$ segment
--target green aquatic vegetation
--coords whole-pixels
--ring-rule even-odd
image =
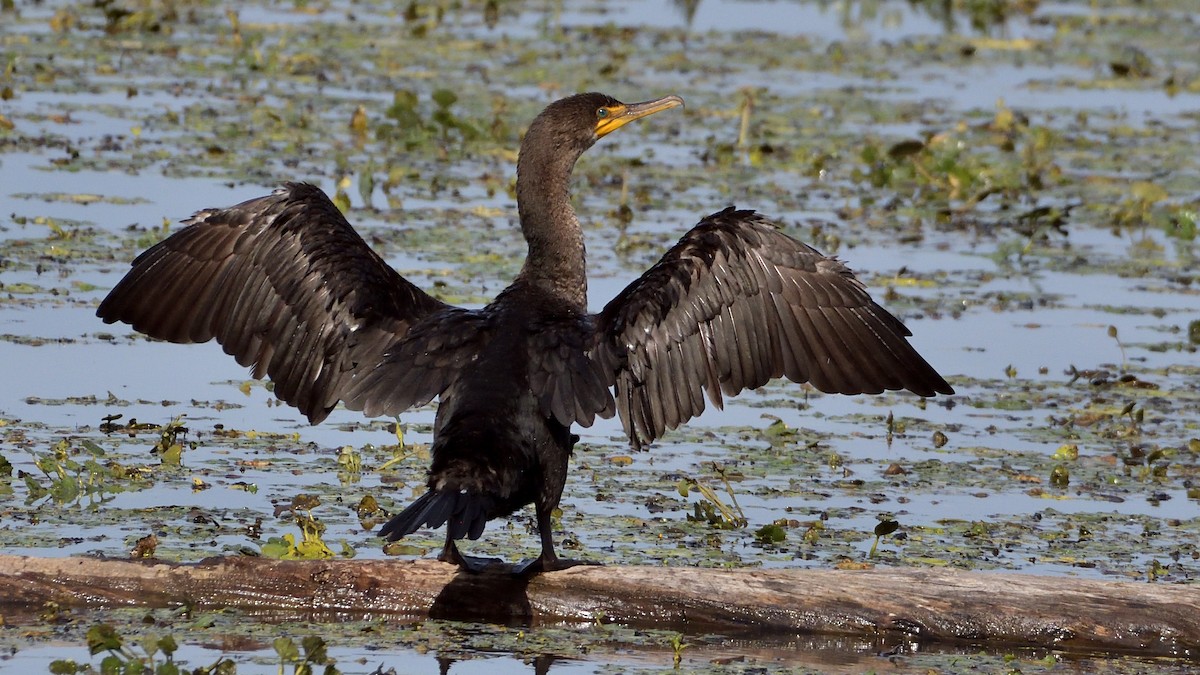
[[[180,21],[177,4],[173,2],[153,2],[141,3],[135,8],[130,8],[127,3],[116,0],[98,0],[92,6],[102,12],[104,17],[104,31],[109,34],[138,33],[153,33],[170,32],[174,24]]]
[[[868,140],[859,150],[858,157],[863,166],[851,171],[851,179],[876,189],[887,188],[910,200],[917,207],[933,207],[940,218],[950,220],[983,209],[985,200],[989,203],[999,200],[999,205],[986,209],[988,213],[1037,200],[1039,194],[1061,180],[1062,170],[1052,158],[1062,142],[1058,133],[1044,126],[1034,126],[1025,116],[1018,116],[1000,102],[992,121],[978,126],[959,125],[955,128],[933,133],[925,140],[902,140],[886,147],[877,140]],[[1044,206],[1018,216],[1018,222],[1041,216],[1041,208],[1049,214],[1052,207]]]
[[[778,545],[785,541],[787,537],[787,533],[785,527],[777,522],[762,526],[754,532],[754,536],[757,542],[766,545]],[[787,521],[784,521],[785,526]]]
[[[972,29],[983,34],[990,34],[995,31],[1001,31],[1005,23],[1016,17],[1031,14],[1037,9],[1039,3],[1026,0],[913,0],[910,5],[949,26],[953,26],[959,18],[966,18]],[[866,5],[871,4],[866,0],[859,0],[859,4]]]
[[[44,475],[41,479],[25,471],[18,472],[28,492],[27,502],[32,503],[46,498],[60,506],[73,506],[86,499],[90,505],[111,499],[113,495],[131,489],[144,487],[144,469],[122,465],[108,455],[100,445],[88,439],[64,439],[57,441],[48,453],[41,454],[33,453],[33,465]]]
[[[1128,186],[1128,191],[1117,203],[1102,205],[1102,217],[1115,232],[1135,231],[1147,228],[1159,230],[1178,240],[1189,242],[1195,241],[1197,230],[1197,205],[1194,199],[1182,200],[1172,200],[1170,193],[1162,186],[1150,181],[1136,181]]]
[[[150,453],[161,455],[172,453],[174,461],[169,462],[177,465],[189,430],[182,422],[187,415],[180,415],[163,425],[153,423],[139,422],[135,417],[123,422],[124,415],[119,413],[104,415],[97,429],[111,438],[124,436],[134,440],[139,434],[158,434],[158,438]],[[110,394],[109,398],[101,400],[94,397],[71,397],[65,400],[63,404],[83,405],[91,404],[118,405],[129,405],[131,402],[118,400]],[[38,398],[37,403],[46,404],[54,404]],[[166,401],[161,404],[176,404],[172,401]]]
[[[134,644],[126,645],[126,639],[111,624],[93,624],[86,632],[86,640],[90,655],[105,654],[97,668],[89,664],[81,664],[68,660],[57,660],[50,663],[49,669],[54,675],[128,673],[142,673],[146,675],[178,675],[182,673],[233,673],[232,662],[220,659],[210,667],[191,670],[181,669],[174,659],[178,644],[173,636],[158,637],[153,635],[144,636]],[[230,664],[222,667],[222,663]]]
[[[896,532],[900,527],[900,523],[892,518],[884,517],[880,521],[874,528],[873,532],[875,536],[867,557],[873,560],[876,556],[879,543],[882,537],[890,535]]]
[[[261,547],[261,553],[264,557],[289,560],[294,559],[322,559],[333,558],[336,554],[327,546],[322,537],[326,530],[326,525],[314,517],[311,511],[320,505],[320,501],[315,495],[301,494],[294,497],[290,507],[301,536],[299,542],[293,533],[286,533],[279,537],[269,538]],[[347,545],[343,545],[343,557],[353,557],[354,551]]]
[[[1050,484],[1059,488],[1067,488],[1070,484],[1070,472],[1067,466],[1059,464],[1053,467],[1050,474],[1049,479]]]
[[[448,89],[437,89],[430,94],[434,109],[426,113],[422,111],[418,94],[410,90],[399,90],[394,93],[392,104],[384,112],[385,119],[374,126],[376,138],[389,147],[396,146],[409,151],[425,146],[429,141],[438,140],[445,151],[452,144],[465,145],[473,142],[483,136],[483,128],[498,128],[492,123],[474,122],[453,112],[452,108],[458,100],[458,95]]]
[[[86,204],[102,203],[124,205],[129,205],[149,203],[147,199],[139,197],[124,197],[87,193],[44,192],[40,193],[16,193],[9,195],[14,199],[39,200],[47,202],[62,202],[88,205]],[[44,223],[55,234],[63,238],[69,238],[74,235],[65,236],[61,228],[56,226],[53,219],[45,219]],[[93,236],[96,232],[90,232]]]
[[[360,453],[350,446],[343,446],[339,451],[337,462],[339,469],[337,474],[339,482],[343,485],[347,485],[358,483],[362,477],[362,457]]]
[[[700,493],[701,498],[693,503],[693,513],[686,516],[689,521],[705,523],[720,529],[736,529],[745,527],[748,522],[743,511],[737,502],[729,476],[724,468],[714,464],[712,468],[725,486],[731,505],[727,505],[712,487],[701,481],[693,479],[681,479],[677,485],[677,492],[686,499],[693,489]]]
[[[62,659],[51,661],[48,672],[58,675],[136,674],[147,675],[236,675],[238,662],[222,654],[210,665],[188,668],[186,662],[175,660],[180,644],[174,634],[161,635],[154,633],[138,634],[138,629],[132,626],[118,628],[109,623],[96,623],[87,629],[84,639],[91,656],[104,654],[98,665]],[[325,639],[314,634],[300,639],[299,646],[293,638],[286,636],[276,637],[271,644],[278,662],[280,671],[289,666],[296,675],[313,675],[319,672],[325,675],[337,675],[342,672],[336,666],[336,660],[329,656]],[[144,622],[157,623],[152,615],[143,616]]]
[[[272,645],[279,658],[281,671],[285,666],[291,665],[297,675],[314,675],[316,666],[325,666],[320,672],[326,675],[338,675],[341,671],[335,667],[336,661],[328,655],[328,647],[324,639],[319,636],[313,635],[302,638],[298,647],[292,637],[284,636],[278,637],[273,641]]]
[[[184,446],[180,440],[180,436],[186,436],[188,429],[182,424],[183,416],[181,415],[162,427],[159,439],[151,452],[159,456],[163,465],[170,466],[179,466],[181,463]]]

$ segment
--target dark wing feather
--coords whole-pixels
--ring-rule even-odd
[[[476,359],[493,333],[492,315],[485,310],[470,310],[447,306],[416,326],[400,341],[389,347],[377,364],[364,368],[346,390],[343,397],[348,408],[362,410],[368,416],[397,415],[411,407],[427,403],[445,390],[462,367]]]
[[[908,328],[870,298],[863,284],[841,263],[789,237],[757,213],[730,208],[707,217],[683,237],[657,264],[623,290],[597,317],[598,342],[592,356],[616,391],[616,407],[633,445],[638,448],[704,411],[703,390],[715,406],[722,407],[722,396],[761,386],[781,375],[797,382],[809,382],[820,391],[853,394],[906,389],[923,396],[954,393],[950,386],[907,342]]]
[[[589,354],[595,339],[593,316],[569,313],[562,316],[541,316],[530,323],[529,354],[530,389],[538,399],[540,413],[568,427],[576,422],[584,426],[592,426],[596,416],[611,417],[614,412],[614,403],[610,389],[611,383]]]
[[[361,407],[368,416],[396,414],[412,406],[427,402],[450,385],[447,375],[457,373],[467,364],[488,375],[473,379],[472,387],[485,387],[487,391],[458,392],[458,397],[471,396],[476,405],[491,406],[493,396],[523,395],[526,390],[536,397],[540,414],[568,427],[576,422],[589,427],[597,415],[612,416],[614,409],[610,383],[589,354],[596,338],[592,316],[556,306],[554,300],[528,284],[518,281],[488,306],[478,310],[448,309],[431,316],[388,350],[380,364],[357,377],[344,396],[348,408]]]
[[[180,343],[204,342],[214,338],[242,365],[252,367],[254,377],[271,376],[277,397],[296,406],[314,424],[326,418],[356,374],[378,363],[386,348],[407,334],[414,324],[450,308],[402,278],[366,244],[322,191],[309,184],[289,183],[272,194],[225,209],[203,210],[188,220],[185,228],[138,256],[131,269],[103,301],[96,313],[108,323],[122,321],[153,337]]]

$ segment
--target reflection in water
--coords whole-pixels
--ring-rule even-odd
[[[436,656],[440,675],[488,675],[526,673],[537,675],[580,675],[600,672],[657,671],[688,672],[728,668],[740,672],[816,672],[848,675],[869,672],[960,672],[963,657],[971,658],[972,670],[987,670],[986,664],[991,663],[996,672],[1007,672],[1007,664],[1017,662],[1060,664],[1069,672],[1088,673],[1111,668],[1111,661],[1100,655],[1060,650],[1010,648],[1001,656],[981,655],[979,646],[966,643],[955,645],[925,643],[902,635],[871,642],[838,636],[810,636],[779,638],[764,636],[752,639],[707,639],[703,636],[685,636],[680,665],[673,667],[674,651],[664,646],[638,648],[623,644],[618,655],[605,648],[580,644],[577,656],[547,653],[471,658],[471,651]],[[1141,658],[1129,656],[1122,661],[1131,672],[1185,673],[1194,672],[1187,658]],[[404,672],[424,672],[380,667],[370,675],[393,675]],[[598,667],[603,662],[609,669]]]
[[[676,9],[683,17],[688,28],[691,28],[694,21],[696,12],[702,0],[673,0],[672,3]]]
[[[551,665],[563,659],[557,656],[546,654],[540,654],[532,657],[527,661],[532,667],[532,672],[536,675],[545,675],[550,672]],[[439,671],[441,675],[448,675],[452,672],[450,668],[461,660],[450,657],[442,656],[438,656]]]

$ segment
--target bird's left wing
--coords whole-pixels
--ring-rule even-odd
[[[346,408],[360,410],[369,417],[398,415],[409,408],[427,403],[444,391],[463,368],[477,359],[481,349],[494,332],[488,311],[447,307],[429,316],[383,353],[376,364],[362,367],[343,393]]]
[[[616,407],[632,444],[638,448],[704,411],[704,393],[719,408],[723,397],[783,376],[796,382],[809,382],[820,391],[853,394],[908,389],[922,396],[954,392],[945,381],[907,342],[908,328],[870,298],[864,286],[845,265],[784,234],[758,213],[728,209],[704,218],[643,275],[628,286],[601,311],[596,321],[597,343],[592,356],[616,390]]]

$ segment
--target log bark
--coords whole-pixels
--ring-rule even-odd
[[[43,558],[0,555],[0,602],[8,608],[35,608],[52,601],[65,606],[227,607],[316,618],[363,614],[501,622],[605,621],[689,632],[829,634],[923,642],[947,641],[1012,646],[1050,647],[1077,651],[1120,650],[1149,654],[1200,655],[1200,587],[961,571],[948,569],[792,570],[731,570],[649,567],[578,567],[525,580],[514,578],[503,565],[479,574],[462,573],[450,565],[430,560],[277,561],[259,558],[210,558],[195,564],[87,558]]]

